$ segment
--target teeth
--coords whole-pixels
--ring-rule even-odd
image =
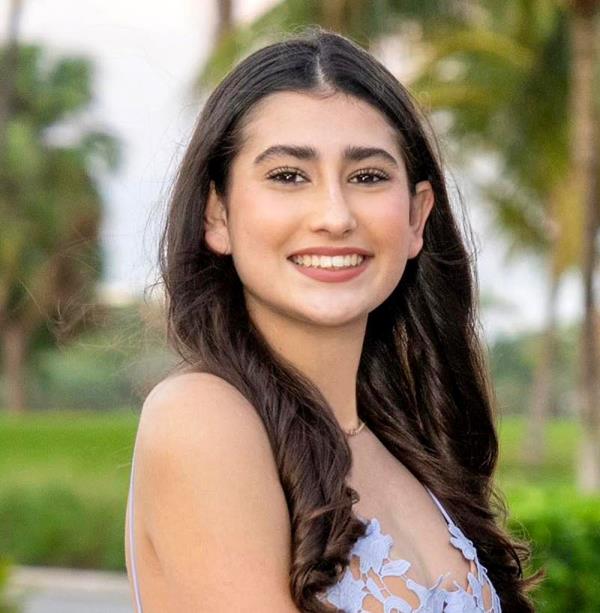
[[[327,268],[331,269],[352,267],[361,264],[364,259],[364,256],[357,254],[348,255],[344,256],[340,255],[336,256],[321,256],[312,254],[310,255],[304,255],[292,256],[292,260],[297,264],[307,267]]]

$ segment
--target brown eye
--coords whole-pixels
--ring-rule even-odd
[[[371,169],[362,171],[354,175],[350,180],[357,179],[356,183],[363,184],[373,184],[388,180],[389,176],[385,173],[376,169]]]
[[[288,184],[296,184],[304,182],[296,180],[297,178],[302,176],[297,170],[290,168],[282,168],[284,169],[279,169],[268,175],[267,178],[277,183]]]

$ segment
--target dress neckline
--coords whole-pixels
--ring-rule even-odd
[[[447,528],[450,534],[450,543],[456,548],[460,550],[463,556],[469,563],[469,570],[467,576],[467,589],[454,580],[455,589],[447,589],[439,586],[447,573],[442,573],[429,588],[412,579],[413,585],[424,590],[436,590],[444,593],[465,592],[473,596],[473,587],[470,576],[482,585],[485,579],[481,564],[478,559],[477,553],[472,541],[467,538],[445,509],[437,497],[427,486],[423,485],[445,519]],[[369,538],[372,533],[391,540],[390,550],[392,549],[395,539],[390,535],[381,531],[381,525],[379,520],[376,516],[368,517],[354,511],[356,517],[367,526],[368,532],[362,538]],[[402,558],[389,558],[389,560],[398,563],[405,563],[411,565],[410,561]]]

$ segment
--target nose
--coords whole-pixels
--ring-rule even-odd
[[[357,222],[355,215],[337,180],[333,180],[324,184],[321,190],[314,193],[314,204],[311,214],[311,230],[316,232],[321,231],[326,231],[333,235],[342,235],[356,228]]]

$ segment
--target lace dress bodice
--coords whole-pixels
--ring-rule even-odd
[[[429,587],[419,584],[407,576],[412,564],[404,559],[390,559],[389,555],[394,543],[392,536],[382,533],[378,518],[368,519],[357,514],[358,518],[367,525],[366,533],[356,541],[350,553],[351,563],[337,583],[326,591],[321,600],[335,606],[345,613],[501,613],[500,601],[488,576],[486,567],[479,562],[475,547],[452,520],[437,498],[429,489],[425,487],[446,519],[450,536],[450,543],[462,552],[464,558],[470,562],[471,569],[467,576],[468,586],[466,590],[454,580],[455,589],[450,590],[440,587],[448,573],[442,575]],[[407,600],[396,594],[389,588],[390,578],[400,578],[419,604],[415,609]],[[487,589],[491,604],[488,608],[484,608],[484,593]]]

